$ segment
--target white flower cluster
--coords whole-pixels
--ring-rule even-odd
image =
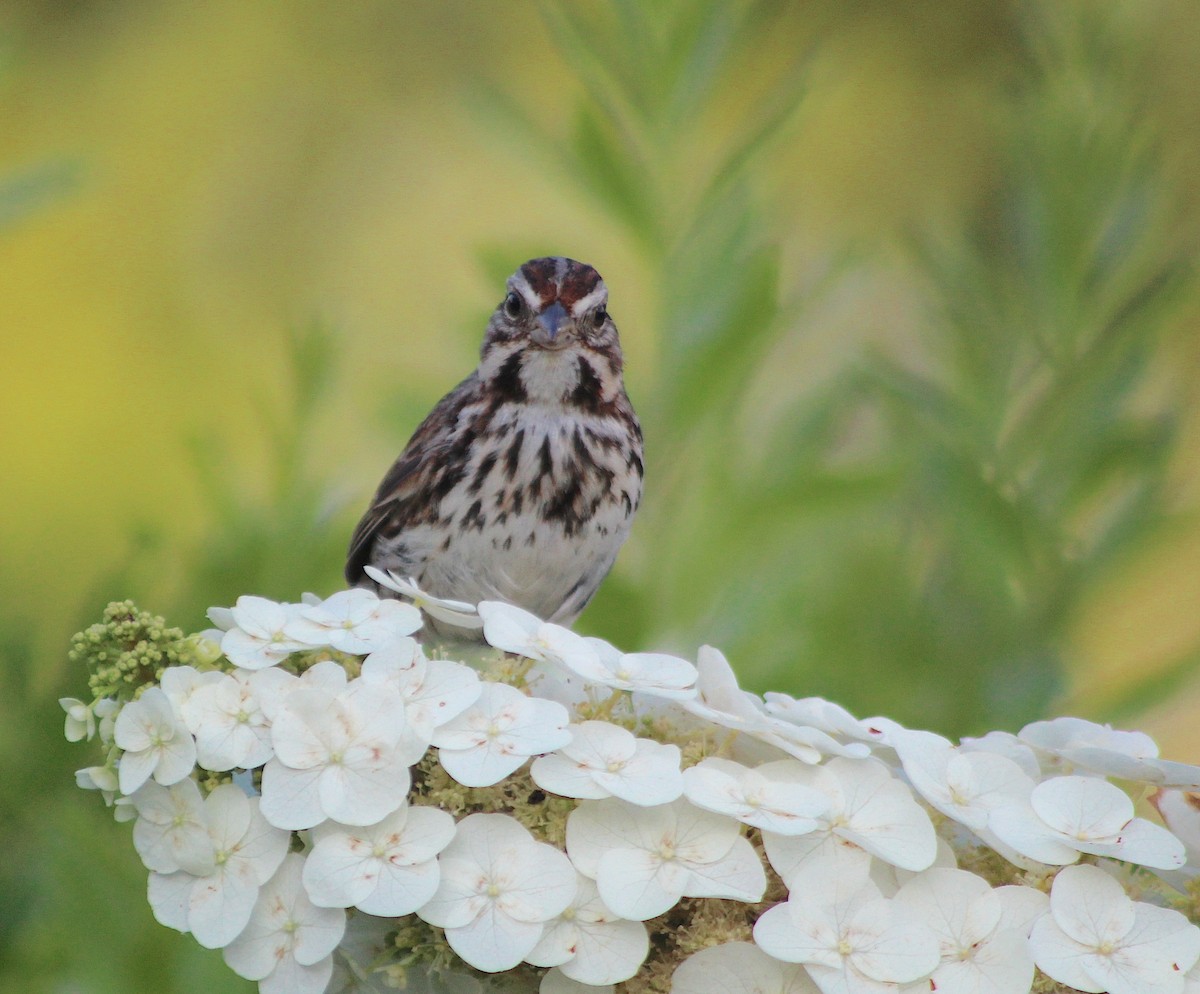
[[[391,576],[376,576],[421,607],[354,589],[292,605],[243,596],[233,609],[213,609],[213,667],[170,666],[134,700],[64,701],[68,739],[101,738],[108,760],[76,775],[81,786],[101,789],[133,825],[134,844],[150,873],[148,896],[157,920],[223,952],[229,967],[268,994],[409,988],[422,967],[417,950],[397,948],[397,929],[415,925],[484,975],[522,970],[548,994],[572,994],[583,987],[683,994],[1026,994],[1034,987],[1120,994],[1200,994],[1200,929],[1168,904],[1172,886],[1182,908],[1200,848],[1200,813],[1185,792],[1200,789],[1200,768],[1160,760],[1149,738],[1068,717],[958,743],[884,719],[859,720],[829,701],[745,693],[721,653],[704,646],[695,665],[672,655],[622,652],[503,604],[442,602]],[[429,656],[412,637],[422,626],[422,612],[477,627],[496,653],[492,672]],[[1167,827],[1135,814],[1133,799],[1107,777],[1149,786]]]

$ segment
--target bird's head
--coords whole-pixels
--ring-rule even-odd
[[[548,257],[527,261],[506,282],[507,293],[491,317],[481,352],[480,376],[511,393],[542,402],[565,401],[582,391],[591,391],[609,400],[621,386],[622,358],[617,329],[607,310],[608,293],[604,281],[592,266],[562,257]]]

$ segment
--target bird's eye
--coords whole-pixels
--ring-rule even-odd
[[[514,292],[510,292],[506,297],[502,305],[507,316],[514,319],[519,317],[523,311],[524,305],[520,296]]]
[[[602,305],[593,311],[593,321],[595,326],[599,327],[603,325],[607,318],[607,311],[605,306]]]

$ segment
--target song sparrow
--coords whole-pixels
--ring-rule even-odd
[[[541,258],[524,263],[507,281],[507,295],[490,318],[477,369],[433,407],[387,474],[351,540],[345,572],[349,584],[378,588],[362,571],[367,564],[414,579],[430,595],[472,602],[494,598],[522,607],[544,619],[570,625],[592,597],[626,538],[642,493],[643,449],[641,428],[622,384],[623,359],[616,326],[607,311],[607,287],[593,267],[567,258]]]

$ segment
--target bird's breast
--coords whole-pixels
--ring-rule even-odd
[[[439,517],[444,524],[428,539],[439,544],[424,556],[422,584],[433,593],[465,600],[503,599],[548,618],[558,612],[569,592],[597,582],[606,573],[626,537],[641,496],[641,438],[620,418],[591,418],[531,405],[515,405],[494,411],[478,429],[458,485],[442,499]]]

